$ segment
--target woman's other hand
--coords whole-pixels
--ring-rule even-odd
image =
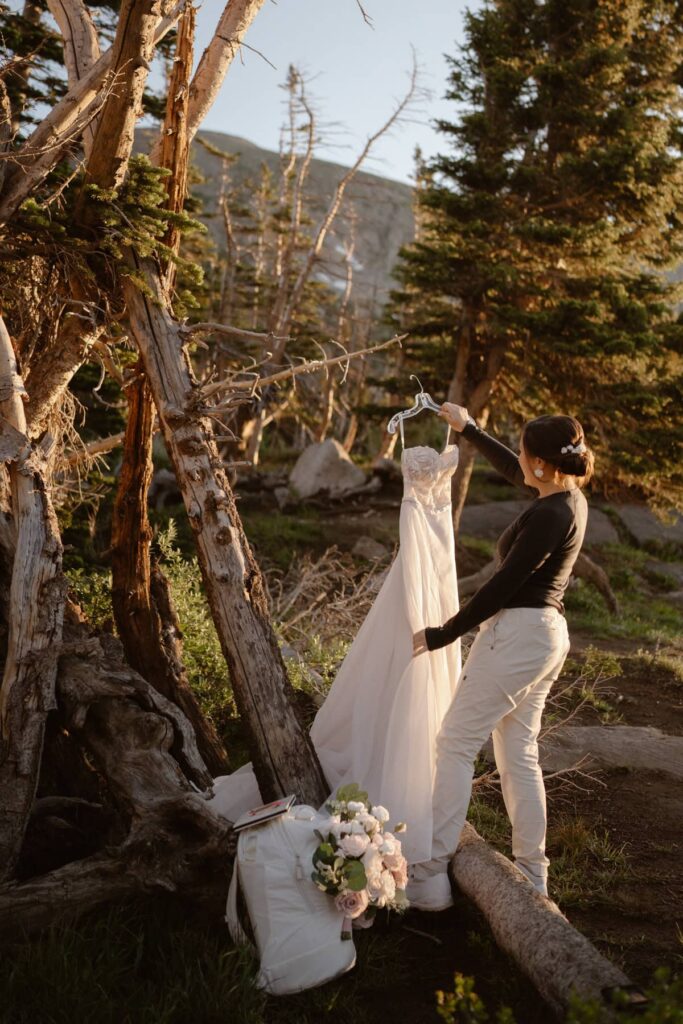
[[[414,657],[429,650],[426,643],[425,630],[423,629],[413,634],[413,657]]]
[[[453,403],[445,402],[442,405],[438,416],[447,421],[452,428],[459,432],[461,432],[469,420],[469,414],[466,408]]]

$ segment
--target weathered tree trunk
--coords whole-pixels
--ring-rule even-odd
[[[111,66],[112,73],[116,75],[116,86],[108,96],[98,117],[96,130],[85,172],[84,185],[93,184],[103,188],[118,188],[123,182],[132,148],[136,120],[139,115],[143,93],[155,44],[155,31],[161,17],[161,0],[123,0],[120,8]]]
[[[176,213],[183,210],[186,194],[190,153],[187,118],[189,99],[189,87],[192,69],[196,11],[191,0],[186,4],[179,26],[173,67],[169,82],[166,109],[159,156],[159,165],[169,169],[171,173],[165,182],[168,195],[167,209]],[[176,225],[171,225],[163,241],[177,255],[180,242],[180,231]],[[166,281],[169,292],[173,291],[176,275],[176,264],[170,259],[166,271]]]
[[[265,799],[292,792],[317,807],[330,793],[307,732],[294,711],[291,687],[270,621],[262,577],[241,525],[232,492],[219,457],[210,420],[201,414],[202,397],[193,378],[179,328],[168,312],[164,290],[152,261],[141,262],[131,255],[138,278],[144,278],[152,296],[141,293],[128,278],[123,281],[131,328],[147,374],[166,443],[195,536],[207,596],[229,671],[237,705],[252,741],[252,756],[259,784]]]
[[[12,126],[12,110],[11,105],[5,84],[0,79],[0,154],[4,154],[9,149],[13,135]],[[0,193],[3,186],[7,168],[7,160],[0,158]]]
[[[114,46],[106,50],[91,68],[40,123],[25,143],[14,152],[13,159],[16,168],[8,171],[0,202],[0,224],[6,224],[16,212],[21,204],[42,182],[62,157],[66,149],[97,116],[113,86],[111,69],[114,58]],[[183,5],[179,4],[155,26],[154,41],[156,45],[171,30],[179,18]],[[115,89],[120,93],[120,84]]]
[[[17,930],[32,931],[58,921],[79,916],[93,908],[139,892],[160,891],[190,893],[208,899],[214,907],[226,900],[230,861],[234,853],[234,838],[230,824],[212,812],[203,796],[189,783],[188,776],[200,777],[204,767],[194,743],[194,735],[182,712],[122,662],[119,643],[112,637],[90,638],[70,639],[71,648],[80,652],[67,654],[59,661],[58,694],[66,728],[79,739],[109,786],[113,800],[130,829],[123,843],[34,879],[0,886],[0,933],[16,937]]]
[[[4,419],[3,439],[18,447],[13,454],[3,453],[5,461],[10,461],[11,498],[16,532],[16,545],[10,586],[7,649],[0,694],[0,879],[11,877],[18,858],[38,779],[47,711],[55,705],[54,690],[56,671],[55,649],[61,642],[65,588],[61,568],[62,549],[56,520],[43,477],[44,449],[32,449],[28,441],[22,396],[25,392],[18,372],[12,344],[3,320],[0,317],[0,414]]]
[[[26,408],[27,430],[32,439],[38,438],[47,427],[51,415],[63,400],[64,394],[75,373],[87,358],[93,346],[105,334],[98,306],[99,292],[91,286],[85,285],[78,273],[70,275],[67,286],[71,291],[72,297],[66,307],[59,324],[57,337],[46,350],[41,349],[30,362],[26,383],[28,392]]]
[[[590,942],[575,929],[552,901],[536,892],[532,885],[508,859],[487,845],[470,824],[466,823],[459,846],[451,862],[453,878],[464,894],[471,899],[487,919],[499,947],[511,956],[530,979],[544,1000],[558,1013],[566,1012],[573,992],[582,998],[602,1000],[602,988],[629,985],[629,980],[621,970],[604,958]]]
[[[123,458],[112,520],[112,605],[119,635],[122,641],[128,663],[165,696],[180,706],[195,730],[199,750],[212,775],[204,771],[201,778],[193,781],[205,786],[210,785],[211,777],[230,771],[228,758],[212,725],[205,717],[188,683],[182,660],[181,632],[165,578],[158,567],[152,570],[150,553],[152,533],[147,514],[148,492],[153,470],[152,442],[155,413],[150,390],[143,373],[138,372],[126,388],[128,411]]]
[[[458,593],[460,598],[470,596],[476,592],[493,574],[495,570],[495,559],[483,566],[478,572],[462,578],[458,582]]]
[[[80,0],[48,0],[48,7],[59,27],[64,43],[64,59],[67,71],[70,89],[93,67],[101,55],[97,33],[88,7]],[[90,123],[83,132],[83,147],[87,159],[90,155],[95,136],[95,126]]]
[[[578,556],[573,569],[573,575],[578,578],[583,579],[595,586],[602,596],[608,608],[613,615],[619,616],[620,612],[617,598],[611,586],[606,572],[582,551]]]
[[[116,87],[106,95],[94,137],[84,136],[87,158],[85,182],[101,189],[116,188],[122,183],[132,148],[135,123],[160,23],[160,0],[123,0],[107,70],[116,76]],[[30,397],[27,413],[30,435],[35,438],[44,430],[53,409],[59,404],[72,377],[104,332],[99,289],[93,280],[82,280],[80,273],[70,273],[68,281],[73,307],[66,312],[61,323],[57,340],[41,358],[34,361],[27,381]],[[78,0],[68,0],[68,7],[62,9],[65,32],[65,48],[72,58],[67,62],[71,92],[76,96],[79,86],[88,81],[101,63],[96,39],[85,48],[78,45],[79,29],[87,36],[90,14]],[[81,196],[81,212],[90,217],[91,211],[84,207],[85,190]],[[61,6],[65,0],[52,0],[53,5]]]

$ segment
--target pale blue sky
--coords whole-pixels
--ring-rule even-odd
[[[284,94],[280,88],[291,62],[312,77],[310,86],[321,122],[336,125],[329,144],[317,154],[348,165],[367,137],[383,123],[395,102],[406,90],[414,46],[421,71],[420,82],[432,94],[413,114],[410,122],[394,129],[391,137],[380,141],[374,157],[365,165],[367,170],[407,182],[412,174],[414,147],[419,144],[427,155],[443,144],[429,123],[431,118],[452,115],[452,106],[442,99],[446,84],[447,69],[443,54],[452,52],[463,37],[463,13],[467,5],[475,10],[480,2],[459,0],[362,0],[375,28],[367,27],[354,0],[267,0],[247,34],[246,43],[265,55],[277,70],[272,69],[259,55],[247,49],[232,65],[218,99],[203,127],[240,136],[267,148],[277,149],[284,108]],[[204,0],[198,14],[197,54],[205,48],[225,0]]]
[[[455,53],[456,45],[463,40],[463,14],[466,8],[478,9],[480,0],[362,0],[374,27],[366,25],[354,0],[266,0],[244,41],[265,56],[275,68],[246,46],[232,65],[216,102],[202,127],[239,136],[276,151],[285,110],[282,86],[291,62],[311,78],[309,87],[321,125],[333,126],[317,155],[344,164],[351,164],[367,138],[387,119],[395,103],[406,92],[414,47],[420,72],[420,85],[431,94],[420,101],[409,120],[380,141],[364,168],[390,178],[409,182],[413,171],[413,155],[416,144],[429,156],[444,144],[429,122],[436,117],[453,117],[453,105],[443,101],[447,76],[444,53]],[[208,44],[226,0],[198,0],[196,59]],[[150,84],[160,89],[163,79],[155,66]],[[23,0],[9,0],[10,9],[19,10]]]

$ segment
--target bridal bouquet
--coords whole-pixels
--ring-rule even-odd
[[[330,816],[315,832],[320,841],[312,857],[315,869],[311,877],[320,890],[334,897],[337,908],[343,913],[342,938],[351,939],[352,920],[357,920],[359,926],[367,927],[371,924],[377,908],[382,907],[403,911],[409,906],[405,891],[408,879],[406,859],[401,852],[401,843],[395,834],[405,830],[405,823],[398,823],[391,832],[386,828],[390,815],[384,806],[370,806],[367,794],[354,783],[340,788],[325,807]]]

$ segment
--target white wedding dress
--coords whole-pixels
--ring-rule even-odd
[[[428,625],[440,625],[458,611],[458,601],[451,503],[451,478],[458,461],[458,446],[447,444],[441,452],[427,446],[402,447],[401,462],[404,486],[399,523],[400,548],[368,613],[345,656],[329,692],[311,727],[311,737],[332,792],[342,783],[357,782],[375,804],[382,804],[389,810],[392,824],[404,820],[408,830],[401,836],[404,854],[411,865],[431,858],[432,794],[435,772],[436,738],[452,698],[461,668],[460,641],[413,658],[412,634]],[[262,801],[250,764],[234,773],[214,780],[214,796],[209,803],[221,814],[231,819]]]

